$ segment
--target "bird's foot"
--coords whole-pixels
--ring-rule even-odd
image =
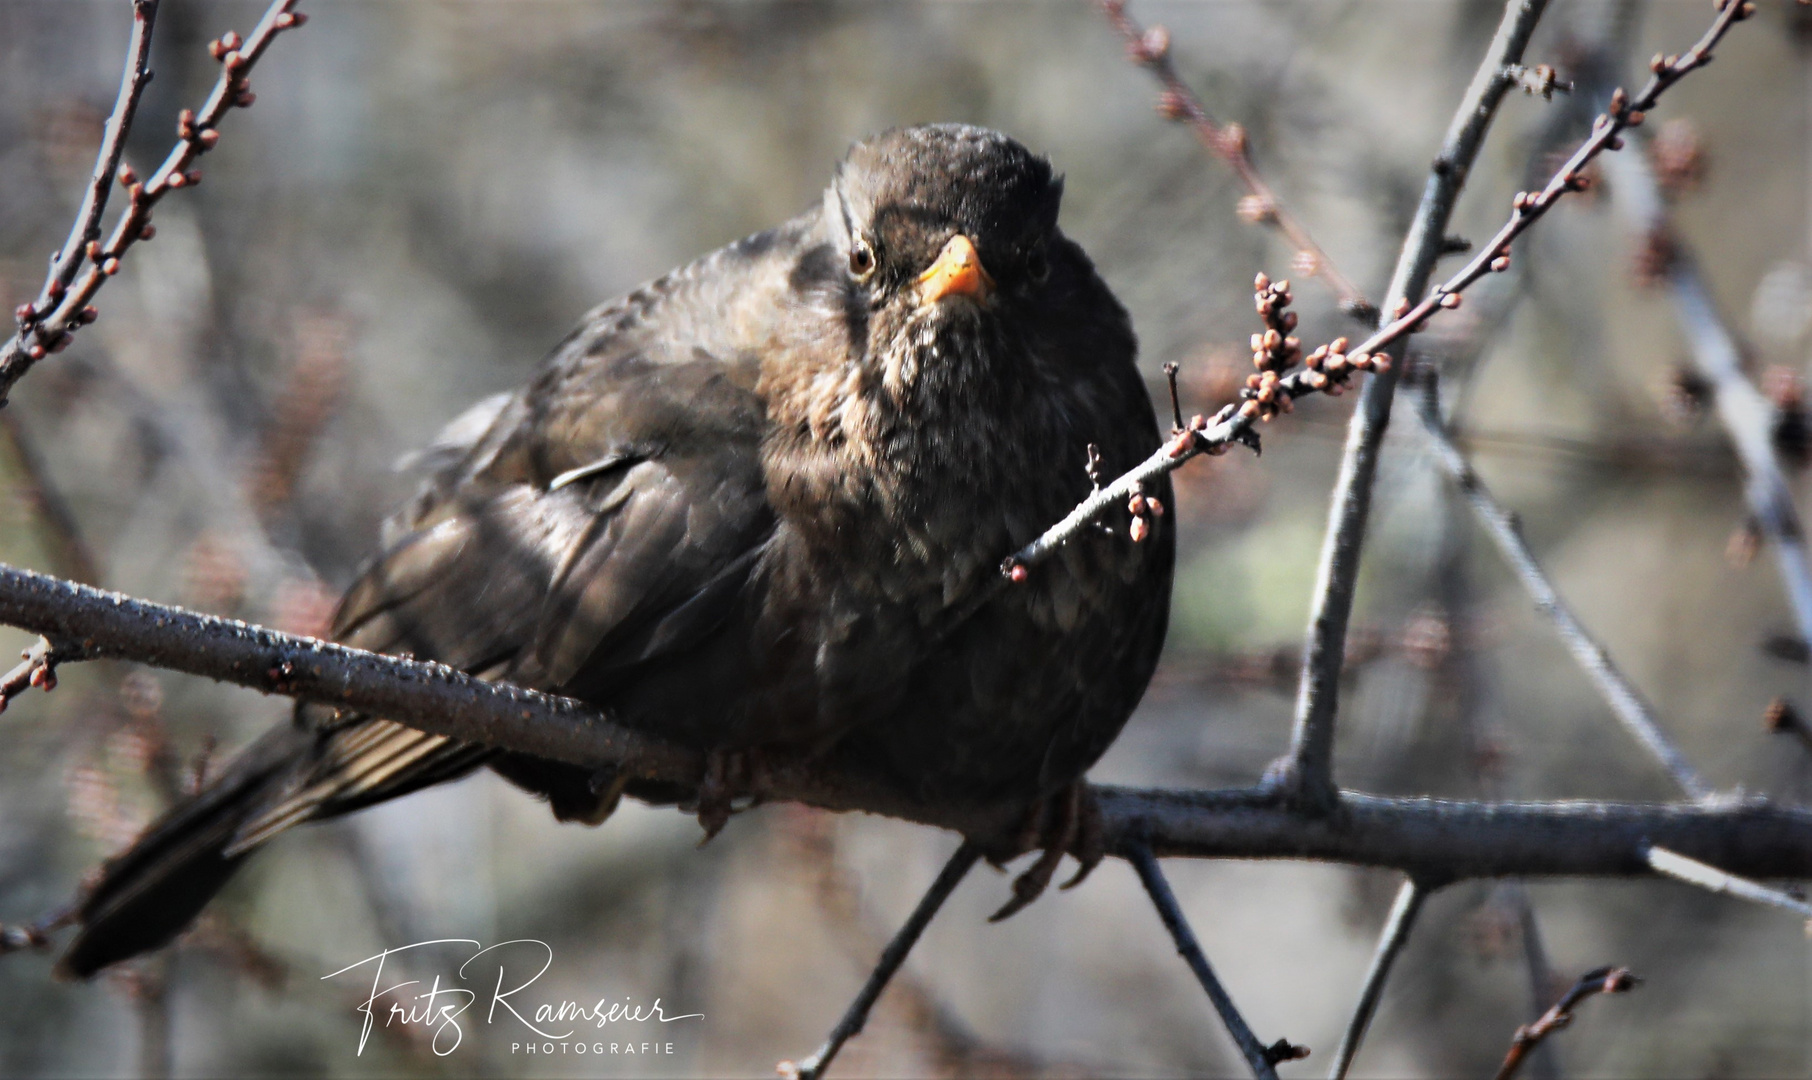
[[[704,774],[698,787],[696,815],[705,834],[700,846],[707,843],[721,831],[737,808],[733,803],[738,790],[760,789],[761,756],[755,748],[718,748],[707,753]]]
[[[1079,863],[1077,871],[1061,888],[1068,889],[1080,884],[1106,856],[1100,808],[1092,790],[1084,780],[1077,780],[1054,794],[1037,801],[1029,808],[1019,850],[1041,850],[1037,860],[1013,881],[1013,898],[989,919],[996,923],[1015,914],[1040,897],[1048,887],[1064,855],[1072,853]]]

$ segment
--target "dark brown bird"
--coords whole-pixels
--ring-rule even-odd
[[[209,788],[153,825],[88,892],[62,971],[83,977],[179,934],[251,851],[284,829],[368,806],[486,766],[549,800],[558,819],[602,822],[624,792],[653,801],[696,802],[709,830],[727,815],[726,764],[774,747],[858,766],[926,800],[1023,801],[1047,850],[1018,901],[1036,894],[1077,832],[1079,778],[1113,740],[1148,683],[1165,633],[1175,549],[1166,519],[1136,543],[1126,517],[1082,533],[1026,580],[975,606],[997,582],[1001,562],[1089,494],[1088,447],[1112,476],[1147,455],[1158,434],[1128,319],[1081,249],[1056,227],[1063,183],[1047,162],[1005,136],[972,126],[942,125],[893,130],[854,146],[816,209],[697,260],[591,312],[521,391],[482,403],[452,424],[426,456],[432,474],[341,603],[332,635],[350,646],[421,657],[595,703],[625,723],[706,750],[713,765],[696,792],[646,784],[420,732],[376,717],[334,718],[310,707],[248,748]]]

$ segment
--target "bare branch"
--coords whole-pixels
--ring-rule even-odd
[[[1098,790],[1111,851],[1119,855],[1141,827],[1157,855],[1219,858],[1299,858],[1392,868],[1424,879],[1452,881],[1480,877],[1633,876],[1648,875],[1647,848],[1655,843],[1752,878],[1803,877],[1812,861],[1812,811],[1752,799],[1723,798],[1705,803],[1489,802],[1384,797],[1343,790],[1336,814],[1316,817],[1284,803],[1267,787],[1190,792],[1103,787]]]
[[[1098,5],[1126,43],[1128,58],[1149,70],[1162,86],[1158,109],[1166,118],[1188,124],[1201,144],[1230,167],[1249,193],[1239,204],[1240,217],[1252,223],[1276,226],[1294,247],[1293,272],[1322,278],[1336,295],[1344,311],[1368,322],[1375,318],[1377,309],[1337,267],[1267,184],[1251,160],[1247,135],[1241,124],[1217,124],[1199,98],[1177,72],[1171,60],[1169,34],[1161,25],[1145,29],[1126,12],[1126,0],[1098,0]]]
[[[26,924],[0,924],[0,956],[27,949],[42,950],[50,948],[52,944],[51,933],[68,925],[73,921],[76,909],[72,906],[60,909],[32,923]]]
[[[47,930],[37,924],[15,925],[0,925],[0,955],[28,949],[42,950],[51,948],[52,942]]]
[[[51,640],[74,643],[86,657],[127,659],[305,700],[372,713],[473,742],[496,745],[522,741],[498,734],[503,724],[548,734],[543,751],[516,748],[565,761],[580,758],[591,763],[644,761],[650,768],[668,768],[699,776],[699,756],[626,730],[586,705],[500,683],[488,683],[442,665],[383,656],[131,598],[0,564],[0,622],[36,630]]]
[[[799,1062],[781,1062],[778,1067],[780,1074],[793,1080],[815,1080],[822,1075],[846,1041],[861,1032],[873,1007],[888,983],[945,901],[981,857],[981,848],[966,840],[952,856],[880,957],[873,972],[825,1041],[812,1055]]]
[[[16,313],[21,323],[42,327],[37,321],[40,313],[54,311],[75,279],[90,243],[100,238],[102,218],[143,90],[154,77],[149,65],[152,37],[160,0],[133,0],[133,24],[119,91],[112,111],[106,122],[91,178],[69,235],[53,258],[37,300]]]
[[[1596,802],[1483,803],[1342,793],[1336,815],[1307,814],[1262,786],[1219,791],[1165,791],[1097,786],[1104,844],[1122,856],[1136,837],[1161,856],[1310,859],[1392,868],[1431,880],[1515,876],[1648,874],[1647,848],[1656,843],[1752,878],[1799,876],[1812,861],[1812,811],[1775,806],[1764,800],[1727,798],[1693,805]],[[143,601],[0,565],[0,622],[78,644],[84,656],[130,660],[395,720],[432,733],[585,766],[617,765],[631,775],[691,786],[703,775],[703,754],[615,724],[607,715],[580,702],[477,679],[444,666],[375,654]],[[990,852],[1017,853],[1025,809],[1022,803],[928,803],[879,775],[858,772],[845,762],[775,753],[752,788],[735,794],[875,813],[960,832]]]
[[[210,45],[210,52],[221,64],[221,74],[200,111],[184,110],[179,118],[178,141],[158,169],[141,183],[130,166],[109,167],[109,176],[95,179],[102,186],[116,175],[128,196],[128,205],[104,243],[98,237],[98,220],[106,193],[85,202],[78,229],[87,237],[62,281],[64,253],[60,253],[40,302],[19,309],[19,331],[0,348],[0,405],[4,404],[13,385],[40,359],[67,346],[75,332],[99,316],[90,304],[107,279],[119,271],[122,257],[134,242],[152,239],[151,209],[170,191],[199,183],[202,175],[193,163],[218,142],[218,125],[230,107],[249,107],[256,98],[248,88],[249,74],[277,34],[301,25],[307,17],[291,10],[299,0],[274,0],[248,39],[230,32]],[[114,165],[132,113],[117,109],[103,142],[103,154],[108,153],[106,138],[115,139]],[[141,28],[148,48],[150,23],[135,23],[135,44]],[[142,0],[135,0],[135,18],[143,8]],[[85,258],[88,270],[74,276]]]
[[[1778,411],[1745,374],[1740,351],[1709,293],[1686,246],[1673,234],[1655,176],[1642,155],[1621,155],[1606,162],[1615,202],[1643,243],[1663,236],[1669,256],[1662,270],[1674,299],[1676,316],[1687,340],[1695,370],[1710,386],[1718,414],[1746,474],[1745,496],[1755,522],[1772,543],[1800,638],[1812,643],[1812,561],[1787,479],[1771,437]]]
[[[1278,1062],[1299,1059],[1308,1055],[1308,1050],[1281,1039],[1268,1048],[1258,1040],[1213,972],[1149,846],[1134,840],[1123,852],[1126,859],[1132,864],[1178,950],[1205,991],[1245,1060],[1259,1080],[1276,1080],[1275,1066]]]
[[[36,643],[22,651],[22,661],[0,678],[0,712],[4,712],[10,701],[33,686],[49,692],[57,686],[56,668],[60,663],[83,659],[80,648],[66,644],[58,645],[42,635]]]
[[[1319,563],[1289,756],[1273,766],[1271,776],[1290,797],[1319,810],[1330,810],[1338,793],[1332,775],[1334,728],[1347,625],[1350,618],[1380,447],[1388,424],[1396,377],[1388,367],[1365,384],[1351,422]],[[1392,345],[1391,361],[1400,361],[1403,349],[1398,342],[1438,307],[1430,306],[1415,322],[1405,322],[1411,298],[1421,295],[1444,249],[1448,220],[1499,103],[1513,83],[1505,69],[1519,63],[1547,0],[1509,0],[1497,32],[1456,113],[1430,175],[1385,297],[1398,319],[1356,350],[1363,356]],[[1428,298],[1439,304],[1441,289]]]
[[[1658,846],[1650,846],[1647,855],[1648,864],[1658,873],[1712,891],[1791,911],[1808,920],[1807,931],[1812,934],[1812,905],[1786,893],[1728,873],[1716,867]]]
[[[1329,1074],[1330,1080],[1343,1080],[1362,1042],[1382,996],[1383,989],[1396,959],[1406,942],[1413,925],[1430,890],[1413,877],[1406,880],[1400,888],[1387,918],[1352,1017],[1344,1033]]]
[[[1438,379],[1433,371],[1419,372],[1419,414],[1439,465],[1462,492],[1504,558],[1534,600],[1538,609],[1549,617],[1564,644],[1605,699],[1618,719],[1692,798],[1710,798],[1714,789],[1700,776],[1661,729],[1648,703],[1564,602],[1522,536],[1516,518],[1498,503],[1451,438],[1441,414]]]
[[[1538,1017],[1543,1013],[1547,996],[1551,993],[1554,980],[1532,901],[1526,886],[1521,880],[1507,883],[1517,915],[1523,954],[1530,994],[1529,1016]],[[1555,1045],[1543,1043],[1531,1051],[1531,1068],[1538,1080],[1560,1080],[1561,1070]]]
[[[1607,967],[1588,972],[1534,1023],[1520,1026],[1513,1037],[1512,1044],[1494,1080],[1508,1080],[1516,1074],[1526,1056],[1550,1035],[1571,1023],[1574,1010],[1587,998],[1600,993],[1609,994],[1627,992],[1641,982],[1626,969]]]

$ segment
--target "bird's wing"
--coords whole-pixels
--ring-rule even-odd
[[[392,524],[386,548],[349,589],[335,618],[334,638],[357,647],[439,661],[469,672],[560,692],[581,676],[588,695],[633,676],[638,666],[701,646],[728,618],[774,525],[759,457],[765,415],[753,388],[760,336],[747,312],[760,307],[759,270],[775,257],[772,239],[741,243],[593,313],[522,393],[481,403],[428,453],[436,469],[411,507]],[[236,847],[249,846],[300,820],[356,809],[468,771],[491,752],[379,718],[319,721],[314,758],[269,808],[243,827]]]

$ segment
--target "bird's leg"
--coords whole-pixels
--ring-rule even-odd
[[[1077,801],[1078,827],[1072,851],[1079,865],[1071,878],[1059,887],[1065,891],[1080,885],[1106,857],[1105,830],[1100,806],[1092,788],[1084,780],[1077,780],[1074,785],[1078,792]]]
[[[697,793],[697,817],[706,834],[701,844],[710,841],[720,832],[736,809],[733,802],[738,792],[761,792],[766,785],[766,760],[760,747],[729,748],[721,747],[707,753],[704,772]],[[761,802],[757,793],[750,805]]]
[[[732,813],[732,775],[739,770],[739,751],[721,747],[707,752],[704,773],[697,791],[697,817],[706,834],[700,846],[715,837],[727,823]]]
[[[1012,916],[1037,899],[1048,887],[1063,856],[1073,852],[1079,864],[1076,874],[1062,887],[1067,889],[1079,884],[1105,857],[1100,809],[1092,790],[1085,781],[1079,779],[1052,795],[1036,801],[1028,812],[1026,831],[1022,838],[1022,849],[1043,849],[1037,860],[1014,881],[1012,899],[991,917],[990,921],[998,922]]]

